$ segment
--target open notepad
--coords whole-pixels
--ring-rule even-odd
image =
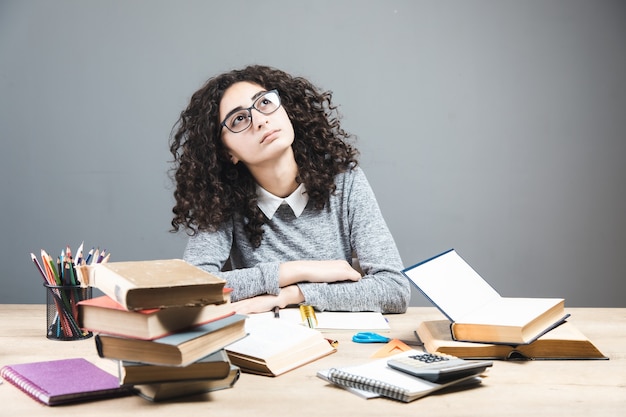
[[[366,399],[382,396],[404,402],[410,402],[435,392],[451,386],[472,386],[482,381],[479,376],[470,376],[439,384],[428,381],[388,367],[387,362],[389,360],[417,354],[422,352],[410,350],[386,358],[378,359],[358,365],[339,368],[324,369],[317,372],[318,377],[346,389],[351,392]]]
[[[315,328],[321,331],[325,331],[329,330],[336,331],[364,331],[387,332],[391,330],[388,322],[382,314],[378,312],[337,312],[325,311],[323,312],[316,312],[317,324]],[[303,323],[299,308],[286,308],[279,311],[280,319],[289,322],[298,324]],[[273,312],[271,312],[249,315],[255,319],[274,319]]]

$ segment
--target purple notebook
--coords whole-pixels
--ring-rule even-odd
[[[3,366],[0,370],[0,375],[5,379],[36,400],[48,405],[53,405],[126,395],[133,391],[127,387],[120,387],[118,378],[105,371],[83,358],[72,358],[70,359],[56,360],[8,365]]]

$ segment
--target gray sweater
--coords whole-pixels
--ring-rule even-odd
[[[278,282],[279,263],[296,260],[329,260],[344,259],[351,263],[354,251],[364,273],[363,278],[357,282],[317,283],[304,282],[297,284],[305,297],[305,303],[313,306],[320,311],[376,311],[386,313],[401,313],[406,311],[410,297],[409,281],[399,271],[404,267],[392,236],[383,218],[373,192],[362,170],[357,168],[349,172],[338,175],[335,180],[337,190],[323,210],[315,210],[310,200],[300,217],[296,217],[289,205],[283,204],[266,224],[261,245],[256,249],[251,246],[243,229],[244,222],[240,216],[234,216],[231,221],[225,223],[215,232],[201,232],[189,239],[184,255],[186,261],[225,279],[228,287],[233,288],[232,297],[233,301],[265,294],[279,294]],[[229,256],[233,270],[225,272],[221,271]]]

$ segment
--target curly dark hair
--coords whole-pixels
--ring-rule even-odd
[[[322,210],[336,189],[334,179],[337,174],[357,167],[358,150],[349,142],[356,137],[341,129],[337,107],[332,102],[332,92],[320,90],[305,78],[292,76],[283,71],[265,66],[253,65],[225,73],[209,79],[191,98],[189,105],[181,114],[173,129],[170,139],[170,150],[173,156],[172,178],[176,185],[174,193],[176,203],[173,209],[172,232],[177,232],[182,226],[191,236],[201,231],[214,231],[221,224],[237,214],[241,215],[246,221],[245,231],[252,245],[258,248],[262,239],[265,217],[257,205],[256,181],[243,163],[233,164],[221,139],[221,129],[219,117],[219,105],[225,91],[233,84],[244,81],[255,83],[267,90],[278,89],[282,103],[294,128],[295,138],[292,147],[299,170],[296,181],[305,185],[309,197],[316,209]]]

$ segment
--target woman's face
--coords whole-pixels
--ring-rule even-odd
[[[234,120],[230,117],[236,112],[240,115],[247,115],[245,110],[255,104],[255,108],[250,109],[251,119],[251,125],[238,133],[234,133],[225,126],[222,129],[221,134],[222,140],[229,152],[233,163],[242,162],[250,168],[274,163],[281,157],[290,152],[294,137],[294,129],[285,109],[281,106],[276,109],[272,108],[272,102],[262,97],[267,90],[256,84],[249,82],[239,82],[232,85],[225,91],[219,106],[219,115],[221,123],[227,119],[227,125],[237,131],[248,123],[248,119],[240,116],[238,120]],[[264,114],[256,108],[266,112],[273,111],[269,114]]]

